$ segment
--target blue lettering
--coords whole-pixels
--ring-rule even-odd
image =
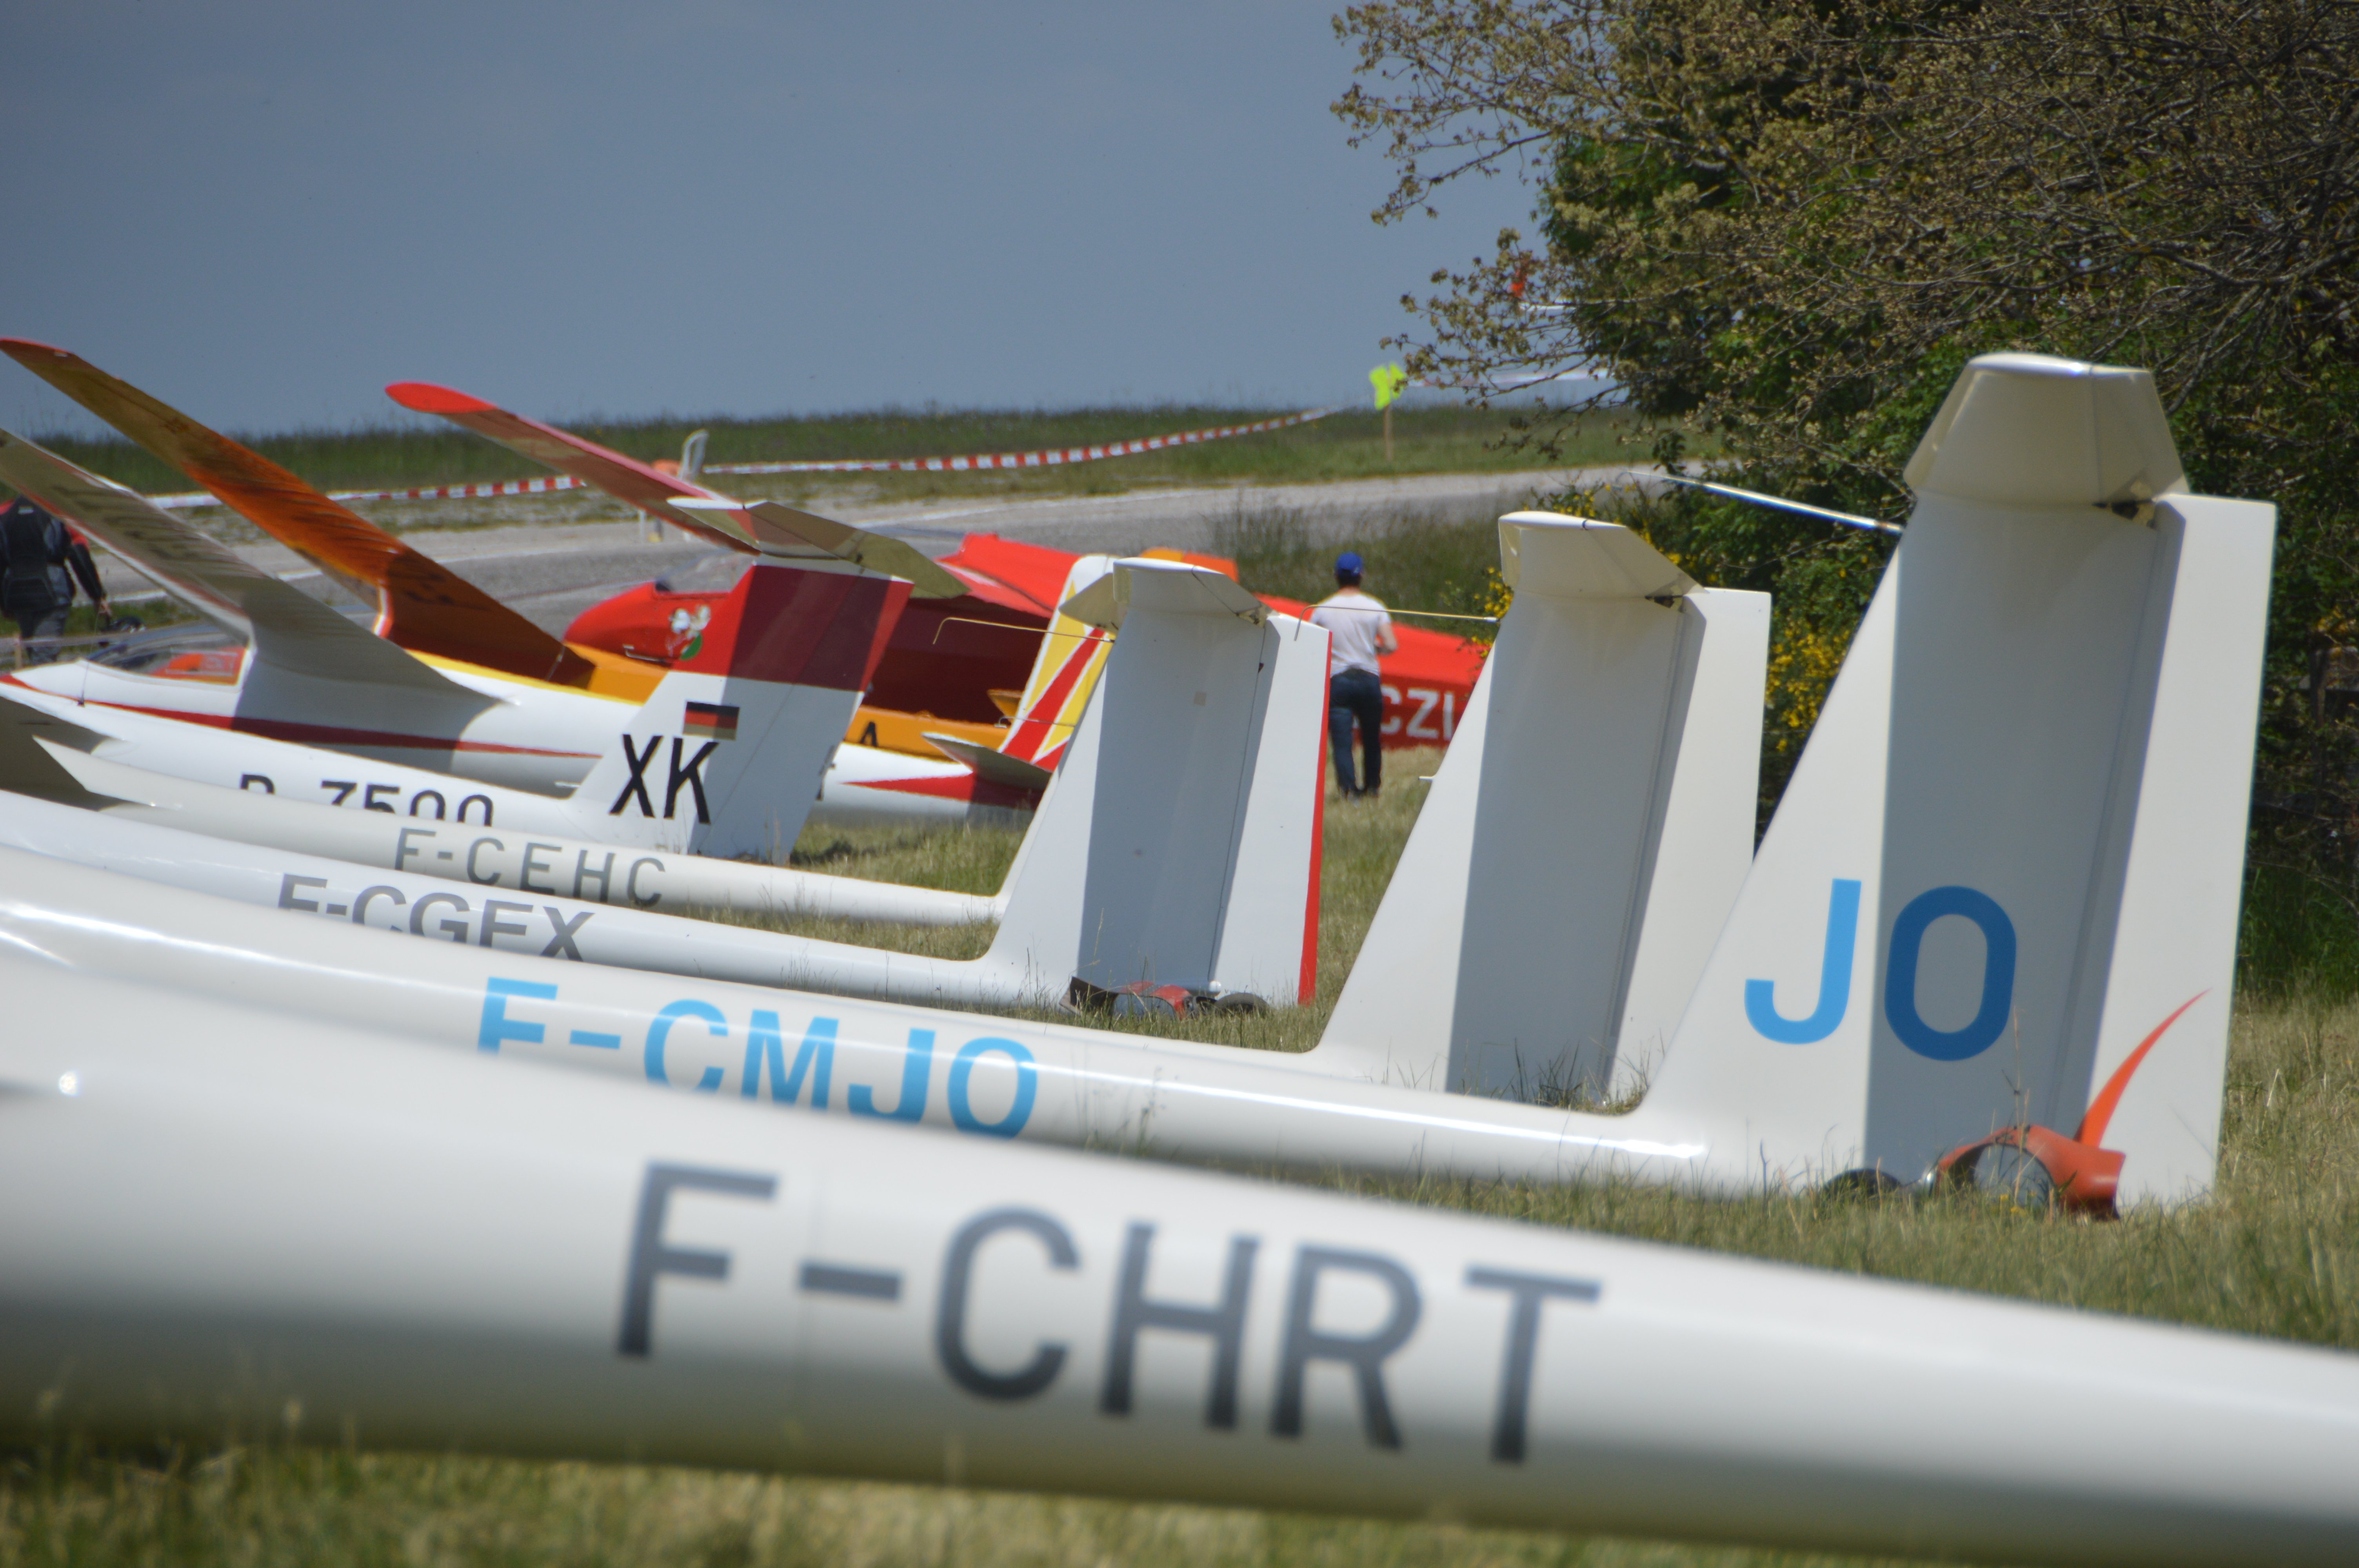
[[[1791,1021],[1778,1013],[1774,1000],[1774,980],[1755,979],[1745,980],[1745,1000],[1747,1020],[1763,1037],[1780,1044],[1805,1044],[1826,1039],[1840,1025],[1847,1011],[1856,939],[1862,883],[1857,880],[1839,879],[1832,881],[1818,998],[1814,1011],[1805,1018]]]
[[[555,985],[496,979],[487,980],[478,1041],[479,1051],[495,1054],[504,1042],[511,1040],[535,1044],[542,1043],[546,1033],[541,1023],[513,1020],[506,1015],[506,998],[554,1000],[559,992]]]
[[[892,1111],[879,1111],[874,1104],[872,1088],[864,1085],[851,1085],[846,1095],[851,1114],[911,1122],[921,1119],[927,1100],[935,1038],[934,1031],[912,1029],[906,1050],[898,1098]]]
[[[947,1093],[951,1116],[955,1125],[962,1131],[1013,1139],[1027,1122],[1037,1096],[1037,1070],[1032,1054],[1019,1044],[1004,1038],[985,1037],[970,1042],[959,1051],[949,1074]],[[969,1085],[974,1065],[984,1055],[994,1052],[1006,1055],[1015,1066],[1016,1084],[1013,1103],[1006,1116],[995,1122],[984,1122],[974,1115],[969,1103]]]
[[[690,1000],[674,1002],[663,1009],[650,1023],[645,1049],[645,1072],[649,1081],[669,1087],[663,1055],[672,1024],[683,1018],[695,1018],[705,1022],[712,1038],[727,1038],[726,1018],[719,1010],[705,1002]],[[717,1091],[724,1075],[719,1065],[707,1066],[694,1087],[699,1092],[710,1093]]]
[[[828,1108],[833,1053],[837,1038],[838,1020],[815,1017],[806,1033],[789,1072],[785,1066],[782,1037],[777,1013],[756,1010],[751,1016],[740,1095],[750,1099],[758,1097],[765,1061],[772,1082],[771,1095],[774,1101],[792,1104],[799,1098],[807,1071],[811,1078],[811,1108],[822,1110]]]
[[[1937,1061],[1961,1061],[1979,1054],[2000,1039],[2010,1013],[2017,957],[2017,933],[2004,909],[1988,895],[1968,887],[1951,885],[1930,890],[1910,902],[1895,920],[1891,935],[1885,991],[1885,1014],[1895,1034],[1911,1052]],[[1966,1025],[1956,1031],[1936,1030],[1920,1017],[1915,998],[1922,939],[1935,919],[1951,915],[1970,920],[1981,930],[1986,946],[1979,1011]]]

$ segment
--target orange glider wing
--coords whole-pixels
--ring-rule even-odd
[[[361,598],[376,597],[379,634],[412,652],[439,655],[529,678],[572,686],[586,686],[596,666],[472,583],[325,496],[300,478],[65,351],[24,340],[0,339],[4,351],[161,460],[175,465],[252,523],[301,555]]]

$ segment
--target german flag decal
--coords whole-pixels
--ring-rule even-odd
[[[685,736],[728,741],[736,738],[739,711],[738,707],[690,701],[686,703],[684,727]]]

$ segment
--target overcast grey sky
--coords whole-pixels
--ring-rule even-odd
[[[1456,195],[1440,218],[1379,230],[1367,217],[1391,179],[1375,149],[1352,150],[1328,106],[1352,78],[1321,3],[770,5],[732,0],[662,5],[231,0],[224,4],[0,0],[0,101],[10,152],[0,178],[0,332],[60,343],[217,426],[252,430],[388,417],[387,381],[439,380],[542,416],[799,412],[917,405],[1027,406],[1191,400],[1298,406],[1366,396],[1365,373],[1431,270],[1488,251],[1501,224],[1527,226],[1528,189],[1503,179]],[[70,403],[0,360],[0,419],[21,431],[82,427]]]

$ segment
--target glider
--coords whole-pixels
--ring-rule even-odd
[[[996,894],[964,894],[819,873],[758,860],[725,860],[700,855],[641,856],[648,842],[582,838],[605,828],[576,801],[483,784],[455,788],[448,775],[382,762],[357,769],[344,754],[114,708],[77,704],[20,687],[0,689],[0,739],[20,733],[44,743],[50,763],[26,764],[26,784],[0,787],[77,804],[103,796],[117,815],[255,845],[484,885],[502,885],[641,909],[711,908],[752,914],[820,915],[935,925],[996,922],[1006,914],[1024,851]],[[1077,629],[1070,643],[1048,641],[1006,752],[979,758],[1010,794],[1038,790],[1052,775],[1113,643],[1113,627],[1062,618]],[[874,810],[861,801],[866,786],[842,784],[832,762],[828,788],[841,815],[901,821],[907,812],[893,797]],[[1114,569],[1109,557],[1090,557],[1071,579],[1084,587]],[[1077,802],[1094,798],[1094,777],[1068,786]],[[1148,737],[1160,756],[1177,732]],[[948,793],[935,797],[948,811],[967,809]],[[1049,767],[1027,762],[1016,748],[1043,756]],[[1277,763],[1255,748],[1256,768]],[[1179,714],[1184,730],[1203,715]],[[551,883],[552,864],[571,869]]]
[[[399,785],[368,774],[401,763],[408,811],[463,816],[470,780],[564,797],[573,834],[714,855],[772,854],[794,841],[881,643],[881,629],[908,590],[899,579],[766,564],[742,580],[695,652],[632,697],[551,683],[409,652],[357,626],[133,493],[0,430],[0,477],[146,570],[253,650],[229,680],[171,679],[85,661],[19,671],[1,685],[49,711],[88,708],[191,721],[152,736],[139,761],[173,773],[179,752],[235,753],[222,739],[248,736],[304,742],[349,754],[344,778],[319,783],[372,806]],[[187,767],[219,769],[213,782],[239,784],[248,769],[190,760]],[[419,770],[440,776],[433,786],[407,779]]]
[[[760,1022],[728,1045],[851,1100],[852,1117],[781,1119],[727,1094],[679,1096],[412,1047],[369,1030],[135,981],[110,987],[97,1015],[79,979],[12,949],[0,957],[11,1018],[0,1063],[0,1433],[12,1442],[215,1443],[226,1427],[316,1445],[679,1464],[1277,1509],[1963,1560],[2217,1568],[2256,1562],[2319,1568],[2359,1558],[2359,1358],[2338,1352],[1074,1152],[1009,1147],[993,1133],[1056,1095],[1013,1037],[943,1043],[943,1098],[967,1136],[890,1125],[910,1103],[827,1075],[826,1037]]]
[[[1315,968],[1315,929],[1306,916],[1318,868],[1319,719],[1324,702],[1326,635],[1274,615],[1224,578],[1190,568],[1133,560],[1105,580],[1100,618],[1126,628],[1096,702],[1009,878],[1004,903],[886,888],[873,901],[840,880],[748,867],[726,879],[739,892],[761,885],[788,896],[825,882],[831,907],[872,915],[910,902],[1004,907],[991,951],[973,962],[943,961],[679,917],[659,908],[669,870],[664,860],[491,828],[393,827],[393,869],[223,840],[182,829],[209,823],[321,836],[321,824],[239,821],[219,796],[159,808],[132,769],[77,766],[71,734],[55,752],[36,746],[38,728],[14,727],[17,761],[0,766],[0,784],[65,805],[17,797],[0,809],[0,843],[95,867],[364,927],[549,957],[826,992],[956,1005],[1047,1003],[1140,982],[1225,999],[1291,1002]],[[81,810],[101,789],[147,807],[133,814]],[[714,877],[682,865],[690,886]],[[244,817],[286,809],[247,804]]]
[[[1758,1182],[1756,1166],[1712,1167],[1712,1132],[1743,1111],[1712,1095],[1658,1108],[1657,1127],[1443,1092],[1453,996],[1474,1029],[1515,1007],[1565,1022],[1528,1051],[1536,1079],[1589,1067],[1619,1033],[1645,1043],[1669,1032],[1743,879],[1750,850],[1768,613],[1763,595],[1701,589],[1626,528],[1527,514],[1501,524],[1518,600],[1478,694],[1473,746],[1454,747],[1420,821],[1484,840],[1485,853],[1394,879],[1378,930],[1397,906],[1460,915],[1463,928],[1425,952],[1372,948],[1344,989],[1348,1005],[1364,977],[1446,1016],[1401,1053],[1397,1070],[1367,1071],[1343,1030],[1299,1057],[860,1000],[832,1001],[715,979],[659,977],[485,948],[483,925],[449,942],[395,942],[312,913],[260,909],[29,856],[7,854],[0,930],[63,964],[209,990],[264,964],[290,1010],[362,1020],[433,1043],[631,1075],[815,1104],[811,1093],[743,1072],[743,1043],[763,1015],[801,1038],[826,1038],[836,1081],[918,1121],[949,1114],[936,1078],[965,1042],[1008,1040],[1037,1065],[1042,1094],[1002,1135],[1076,1142],[1109,1137],[1181,1155],[1558,1180],[1631,1154],[1659,1179]],[[1100,778],[1097,810],[1154,787],[1153,835],[1090,869],[1084,888],[1119,880],[1123,859],[1161,855],[1170,902],[1104,903],[1051,950],[1117,957],[1155,949],[1129,934],[1169,918],[1208,837],[1196,827],[1228,792],[1202,774],[1110,785]],[[1303,816],[1316,822],[1319,734],[1272,726],[1270,742],[1298,748],[1304,766],[1297,820],[1277,812],[1234,838],[1237,866],[1300,852]],[[1183,660],[1136,658],[1127,665],[1171,684],[1162,701],[1103,702],[1085,721],[1067,767],[1085,760],[1093,724],[1111,760],[1119,721],[1148,727],[1205,688]],[[1503,976],[1513,995],[1486,997],[1451,978],[1460,955],[1516,921],[1533,924],[1552,961]],[[1306,960],[1317,913],[1301,899],[1254,913],[1301,922]],[[1162,979],[1112,965],[1073,978],[1096,986]],[[1464,895],[1475,866],[1490,879],[1479,902]],[[614,1051],[571,1044],[576,1035],[615,1042]],[[1078,854],[1071,837],[1031,852]],[[1313,992],[1307,964],[1294,994]]]
[[[1380,658],[1384,694],[1383,742],[1387,748],[1445,745],[1453,737],[1467,709],[1484,654],[1484,646],[1461,636],[1404,622],[1396,626],[1399,649]],[[664,645],[664,629],[681,616],[692,616],[703,596],[726,589],[745,557],[724,552],[592,606],[566,629],[570,645],[642,657]],[[972,582],[995,585],[1021,602],[1062,604],[1060,586],[1082,557],[1066,551],[987,534],[968,534],[959,548],[937,563]],[[959,687],[948,679],[914,681],[904,694],[888,698],[886,692],[910,627],[944,613],[945,601],[913,600],[904,614],[862,722],[896,705],[954,713],[976,700],[973,687]],[[1205,566],[1236,577],[1235,564],[1217,557],[1153,549],[1145,555]],[[1266,593],[1256,597],[1278,612],[1307,620],[1311,605]],[[948,645],[958,628],[954,622],[930,634]],[[886,715],[883,732],[889,741],[897,721]],[[900,722],[904,735],[929,727]],[[1003,633],[990,631],[994,645],[1007,640]],[[969,636],[984,635],[983,629],[968,627]]]
[[[648,1048],[669,1081],[729,1080],[754,1011],[828,1032],[841,1079],[910,1089],[920,1119],[942,1035],[1021,1044],[1043,1090],[1013,1135],[1071,1142],[1116,1137],[1183,1156],[1551,1181],[1596,1173],[1734,1194],[1839,1179],[1914,1182],[2007,1128],[2102,1130],[2115,1203],[2178,1202],[2208,1189],[2214,1169],[2274,514],[2269,505],[2189,494],[2147,373],[2017,354],[1973,361],[1909,466],[1918,506],[1750,871],[1752,779],[1767,621],[1759,597],[1698,589],[1625,529],[1526,515],[1503,522],[1503,569],[1518,590],[1461,743],[1450,752],[1319,1048],[1293,1057],[849,1002],[782,1012],[770,991],[652,989],[641,978],[433,948],[408,976],[338,986],[306,1007],[471,1050],[492,1011],[529,1033],[500,1037],[516,1054],[636,1072]],[[238,969],[216,936],[185,957],[159,933],[117,943],[108,922],[137,923],[138,900],[96,884],[18,894],[0,918],[66,962],[208,989]],[[350,973],[341,932],[279,922],[251,961]],[[1595,1114],[1506,1100],[1627,1090],[1647,1086],[1628,1114]],[[632,1049],[618,1057],[568,1048],[568,1027],[611,1032],[623,1018]],[[693,1002],[712,1026],[690,1043],[662,1009]],[[107,901],[104,913],[43,913],[77,898]],[[511,1004],[493,981],[549,989]]]
[[[690,657],[728,631],[712,619],[744,604],[744,578],[699,603],[668,632],[661,658],[571,647],[266,460],[64,351],[20,340],[0,340],[0,348],[161,459],[182,468],[258,527],[278,538],[377,610],[380,634],[462,682],[495,681],[504,706],[490,726],[502,731],[530,712],[560,737],[583,723],[603,738],[613,727],[613,710],[565,700],[568,696],[647,700],[674,661]],[[392,711],[377,694],[332,694],[299,702],[271,683],[251,692],[242,661],[197,660],[196,679],[176,680],[169,665],[133,679],[101,664],[53,666],[27,678],[78,701],[110,702],[529,789],[565,790],[579,781],[588,758],[560,745],[517,746],[473,735],[453,753],[430,719],[353,727],[350,713]],[[865,596],[897,576],[904,583],[860,642],[855,700],[874,679],[899,611],[918,586],[936,596],[964,592],[962,583],[906,545],[769,503],[677,513],[702,536],[754,547],[756,564],[870,586],[832,591]],[[1018,770],[995,770],[992,780],[942,758],[888,757],[874,747],[849,746],[832,761],[817,815],[840,820],[962,820],[1030,809],[1039,783]],[[150,504],[138,530],[101,540],[170,588],[170,564],[201,533]],[[759,617],[785,608],[775,592],[766,592],[753,628],[789,648],[822,623],[799,601],[787,626],[763,630]],[[1006,730],[942,721],[932,727],[986,746],[1005,738]],[[829,738],[875,733],[874,710],[864,721],[851,713]],[[645,483],[672,485],[670,478],[646,468]],[[1018,657],[1030,657],[1038,640],[1019,637]],[[518,698],[513,681],[530,680],[529,698]]]

